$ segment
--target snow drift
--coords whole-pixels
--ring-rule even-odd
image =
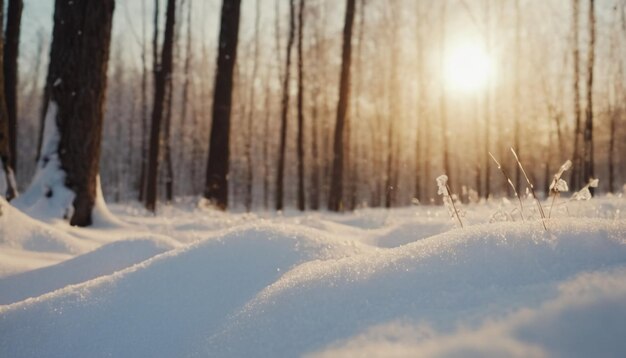
[[[162,254],[117,273],[0,308],[0,356],[20,357],[113,356],[153,357],[190,356],[296,356],[309,353],[358,355],[397,343],[398,352],[423,352],[446,356],[461,352],[483,355],[489,347],[479,344],[496,329],[504,347],[495,347],[493,353],[566,356],[577,351],[576,336],[558,328],[592,319],[592,328],[601,328],[607,313],[626,318],[621,282],[626,268],[626,221],[599,219],[560,219],[549,222],[550,233],[531,223],[502,223],[473,226],[465,230],[454,230],[390,249],[381,249],[362,244],[360,238],[329,234],[312,226],[281,224],[260,221],[230,229],[188,247]],[[613,321],[588,340],[599,343],[583,353],[624,355],[625,349],[607,330],[625,331],[621,321]],[[379,230],[380,238],[364,235],[364,241],[394,246],[410,240],[382,239],[395,229]],[[411,225],[395,225],[400,236],[409,234]],[[360,344],[363,337],[373,336],[370,347]],[[332,222],[318,223],[320,227],[336,227]],[[409,339],[395,339],[393,332]],[[605,287],[595,295],[595,286]]]

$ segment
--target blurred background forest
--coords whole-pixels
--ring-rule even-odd
[[[449,174],[451,187],[466,202],[512,194],[488,153],[492,153],[507,169],[515,182],[521,181],[509,148],[514,146],[539,192],[545,193],[553,175],[567,158],[574,160],[575,169],[581,166],[584,142],[581,130],[589,107],[592,114],[594,166],[600,192],[620,192],[626,180],[626,167],[622,159],[626,152],[626,0],[388,0],[357,0],[352,37],[352,59],[346,149],[350,154],[345,169],[343,196],[346,207],[395,206],[434,202],[436,195],[435,176]],[[304,186],[306,209],[324,208],[328,201],[341,62],[342,34],[345,2],[332,0],[243,0],[234,83],[230,141],[229,207],[236,210],[274,208],[284,79],[289,75],[284,192],[286,207],[296,207],[298,192],[298,92],[301,83],[302,143],[304,150]],[[221,0],[180,0],[176,2],[172,79],[161,138],[159,197],[166,200],[166,184],[171,181],[173,197],[203,194],[209,138]],[[154,82],[154,62],[155,10],[155,0],[119,0],[116,5],[109,63],[100,171],[103,190],[107,201],[137,200],[146,157]],[[21,191],[25,189],[36,169],[37,143],[41,125],[42,95],[49,55],[53,7],[52,1],[24,0],[18,93],[19,135],[16,172]],[[166,4],[161,0],[157,16],[157,44],[162,43]],[[285,69],[287,48],[292,44],[290,69]],[[585,184],[585,178],[569,182],[576,188]],[[464,72],[459,67],[475,65]]]

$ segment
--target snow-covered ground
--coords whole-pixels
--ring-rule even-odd
[[[0,357],[283,357],[301,356],[574,357],[625,357],[626,349],[626,199],[618,195],[580,202],[558,200],[544,231],[531,202],[526,203],[526,222],[521,220],[513,202],[503,201],[461,206],[465,228],[458,228],[443,206],[421,206],[393,210],[363,209],[351,214],[311,213],[257,214],[223,213],[197,207],[191,199],[173,205],[160,207],[157,218],[147,214],[138,204],[109,206],[116,220],[96,220],[96,228],[70,228],[64,221],[35,221],[0,198]]]

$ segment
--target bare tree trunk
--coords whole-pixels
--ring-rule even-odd
[[[252,157],[254,132],[253,119],[253,115],[255,111],[256,82],[258,70],[260,43],[259,45],[260,35],[260,18],[261,14],[260,9],[260,0],[256,0],[255,10],[254,33],[254,43],[253,66],[250,82],[250,96],[249,94],[250,107],[247,120],[247,139],[245,156],[246,154],[247,169],[245,203],[246,210],[249,212],[252,208],[253,198],[253,159]]]
[[[154,213],[156,209],[157,191],[158,164],[159,158],[161,124],[163,117],[163,111],[166,100],[167,91],[171,77],[173,58],[173,48],[176,4],[176,0],[168,0],[167,5],[165,31],[163,39],[163,45],[161,53],[161,61],[154,69],[154,75],[155,79],[154,88],[154,95],[152,116],[147,176],[146,179],[146,208]],[[155,30],[154,52],[158,52],[158,31]],[[158,22],[158,8],[155,11],[155,28]],[[159,1],[155,0],[155,6]],[[158,58],[157,54],[154,58]]]
[[[147,159],[148,145],[148,138],[147,134],[148,128],[147,79],[148,75],[147,66],[146,25],[145,16],[145,0],[142,0],[142,50],[141,55],[142,67],[141,90],[141,116],[142,120],[141,131],[141,162],[138,189],[138,201],[143,202],[145,194],[146,182]]]
[[[425,127],[424,123],[426,119],[425,112],[425,106],[426,84],[425,78],[426,73],[424,69],[424,37],[422,33],[422,27],[421,22],[417,22],[417,32],[416,36],[417,42],[417,54],[416,58],[417,66],[418,85],[417,112],[417,128],[415,154],[415,175],[414,198],[418,200],[421,204],[424,199],[422,190],[423,170],[423,162],[428,160],[428,158],[422,157],[423,147],[423,140],[428,133],[424,132]],[[417,13],[419,19],[423,16],[419,13]]]
[[[170,204],[173,200],[173,195],[174,177],[172,160],[171,155],[171,141],[172,119],[172,105],[173,83],[170,73],[170,78],[167,82],[167,86],[165,100],[165,117],[163,138],[164,150],[164,156],[163,154],[165,169],[165,176],[164,180],[166,195],[166,201]]]
[[[593,118],[593,88],[595,52],[596,29],[595,0],[589,0],[589,41],[588,48],[587,71],[587,96],[586,117],[584,131],[583,173],[583,180],[586,182],[595,177],[594,172]],[[590,186],[590,192],[594,194],[594,188]]]
[[[20,31],[21,18],[23,7],[23,0],[8,0],[7,19],[4,42],[4,60],[3,64],[4,70],[4,80],[6,104],[9,124],[9,139],[11,156],[10,159],[10,164],[14,171],[17,170],[17,105],[18,63]]]
[[[521,54],[521,17],[520,0],[515,0],[515,52],[516,50],[515,59],[515,63],[514,106],[514,147],[518,154],[522,151],[521,144],[521,112],[520,108],[521,94],[521,60],[520,62]],[[519,165],[515,165],[515,187],[519,189],[521,187],[522,183],[521,171]],[[499,160],[505,161],[503,157]]]
[[[441,125],[442,131],[443,155],[443,168],[446,175],[450,178],[452,177],[449,153],[449,144],[448,142],[449,138],[447,122],[447,118],[446,89],[444,81],[441,81],[440,106]],[[443,77],[445,53],[446,33],[447,14],[446,2],[442,2],[440,26],[440,68],[441,74]]]
[[[305,0],[299,0],[298,25],[297,58],[298,79],[297,108],[298,113],[297,144],[297,161],[298,181],[297,204],[299,210],[304,212],[305,208],[304,170],[304,97],[303,99],[304,90],[303,75],[304,77],[303,60],[303,38],[304,14]]]
[[[113,13],[115,0],[100,0],[84,1],[79,4],[58,0],[55,4],[54,26],[46,88],[47,105],[56,104],[57,109],[55,121],[60,135],[60,139],[56,151],[65,174],[65,186],[75,194],[73,201],[73,212],[70,219],[70,225],[87,226],[92,223],[92,213],[97,193],[101,135],[102,135],[103,109],[107,80],[107,70]],[[47,199],[58,195],[51,187],[46,195]],[[49,158],[41,156],[41,164],[44,168]]]
[[[204,197],[209,200],[219,209],[225,210],[228,204],[228,182],[227,177],[229,169],[230,117],[232,104],[233,76],[236,61],[241,0],[223,0],[222,7],[216,75],[214,89],[211,136]]]
[[[11,140],[10,119],[7,110],[6,102],[5,85],[4,72],[0,74],[0,166],[1,164],[0,174],[4,174],[7,186],[6,191],[4,194],[7,200],[12,200],[17,194],[14,176],[14,169],[12,166],[13,161],[12,157],[14,154],[11,150],[12,145]],[[0,0],[0,29],[2,28],[2,24],[4,8],[3,0]],[[1,54],[4,46],[3,39],[0,37],[0,52]],[[4,60],[1,56],[0,61]]]
[[[344,145],[343,143],[345,135],[344,131],[350,91],[351,42],[355,8],[355,0],[346,0],[346,8],[343,35],[342,62],[340,78],[339,98],[337,108],[337,118],[335,128],[333,151],[333,163],[328,208],[332,211],[338,211],[342,210],[343,183],[344,155]]]
[[[580,0],[572,0],[573,18],[573,23],[572,27],[573,33],[573,48],[574,82],[573,84],[574,100],[575,130],[574,135],[573,160],[573,165],[570,183],[573,188],[577,188],[581,186],[582,161],[579,148],[580,144],[579,141],[582,135],[581,122],[580,93],[579,85],[580,71],[579,38],[579,34]]]
[[[289,97],[290,67],[291,67],[291,52],[294,40],[295,24],[295,7],[294,0],[290,0],[290,16],[288,40],[286,50],[286,58],[285,71],[283,79],[283,92],[281,104],[281,120],[280,139],[279,150],[278,167],[276,181],[276,210],[282,210],[284,206],[284,180],[287,125],[288,121]]]
[[[270,176],[270,142],[268,138],[270,138],[270,129],[271,107],[270,82],[269,75],[265,77],[266,84],[265,91],[265,110],[264,127],[263,158],[264,162],[263,193],[263,202],[265,210],[269,209]]]
[[[489,79],[485,87],[484,108],[485,127],[484,138],[484,151],[482,155],[484,159],[485,185],[485,190],[484,195],[485,199],[488,199],[491,193],[490,182],[490,158],[488,154],[490,150],[491,113],[491,82]],[[486,0],[485,27],[486,25],[485,39],[487,50],[487,56],[491,56],[491,7],[490,0]],[[514,149],[518,152],[518,147]]]
[[[351,119],[348,123],[362,123],[361,98],[363,94],[363,43],[365,20],[365,12],[366,0],[360,0],[358,5],[359,9],[359,18],[357,40],[357,50],[356,73],[358,74],[356,84],[355,118]],[[349,210],[354,210],[358,203],[358,181],[361,158],[364,153],[363,149],[363,140],[351,129],[351,137],[356,139],[349,142],[355,142],[355,151],[354,155],[349,155],[351,159],[349,186],[347,205]],[[351,128],[355,127],[351,125]]]
[[[191,77],[191,65],[193,54],[192,44],[193,40],[192,33],[192,14],[193,4],[192,0],[188,0],[187,17],[187,24],[186,43],[184,69],[184,78],[180,118],[181,122],[180,135],[179,144],[181,148],[179,160],[180,168],[187,165],[185,160],[185,156],[187,145],[186,141],[189,135],[187,120],[188,114],[189,101]],[[193,181],[193,175],[191,178],[191,184]]]

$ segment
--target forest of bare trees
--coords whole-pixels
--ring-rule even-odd
[[[170,202],[186,196],[202,196],[216,208],[234,210],[350,210],[362,207],[385,207],[437,203],[435,176],[446,173],[451,187],[463,203],[513,195],[488,154],[498,158],[522,194],[526,183],[508,148],[516,150],[538,192],[546,196],[553,173],[567,159],[574,161],[570,186],[578,189],[592,178],[600,178],[599,192],[620,193],[626,180],[626,77],[626,0],[572,0],[557,2],[533,0],[349,0],[343,1],[321,0],[142,0],[130,5],[112,0],[83,2],[103,6],[101,19],[83,7],[75,6],[82,16],[93,16],[100,30],[70,29],[72,16],[64,13],[67,1],[56,0],[53,33],[30,31],[30,41],[19,41],[22,1],[8,0],[3,54],[4,70],[0,80],[0,149],[5,183],[15,170],[19,191],[26,191],[42,159],[36,144],[44,132],[43,123],[51,100],[58,106],[61,168],[67,172],[65,185],[76,193],[72,223],[86,226],[90,217],[78,215],[93,204],[98,172],[107,201],[141,200],[149,211],[156,211],[158,202]],[[454,54],[469,45],[480,49],[489,62],[488,77],[473,79],[477,86],[470,89],[455,84]],[[58,42],[61,31],[75,31],[77,40],[65,40],[64,50]],[[28,46],[37,56],[23,57],[17,45]]]

